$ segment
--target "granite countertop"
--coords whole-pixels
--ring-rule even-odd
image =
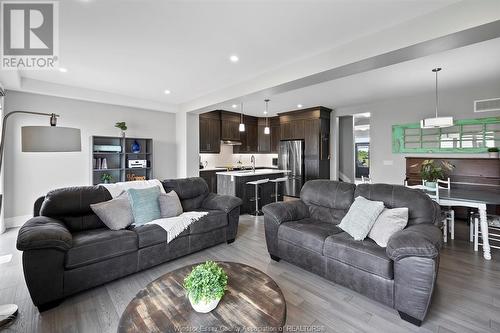
[[[211,167],[199,169],[200,173],[202,171],[226,171],[229,169],[238,169],[234,171],[241,171],[245,170],[247,171],[252,169],[252,166],[249,166],[245,165],[244,166],[240,166],[220,167]],[[259,166],[255,168],[266,169],[277,169],[277,167],[275,166],[270,166],[272,167],[266,166]]]
[[[247,176],[246,177],[258,175],[267,175],[272,174],[289,173],[290,171],[291,170],[270,169],[257,169],[254,171],[250,170],[238,171],[232,171],[218,172],[215,174],[220,175],[232,176],[243,177]]]

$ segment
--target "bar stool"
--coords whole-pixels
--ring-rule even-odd
[[[251,213],[251,215],[258,216],[263,215],[262,211],[259,210],[259,206],[258,204],[259,198],[258,194],[259,186],[260,185],[270,182],[269,181],[268,177],[267,179],[264,179],[253,181],[248,182],[245,184],[250,185],[254,185],[255,187],[255,196],[252,200],[252,198],[248,201],[255,201],[255,211]]]
[[[279,196],[280,196],[278,192],[278,185],[280,182],[284,182],[288,180],[288,177],[284,177],[280,178],[276,178],[269,181],[275,183],[275,191],[273,195],[271,196],[275,198],[275,202],[278,202]]]

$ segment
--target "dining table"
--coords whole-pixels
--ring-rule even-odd
[[[465,188],[459,187],[439,190],[439,204],[442,206],[475,208],[478,210],[480,219],[480,230],[482,235],[483,255],[486,260],[491,260],[491,253],[488,232],[487,209],[487,205],[500,205],[500,189],[496,186],[470,185]]]

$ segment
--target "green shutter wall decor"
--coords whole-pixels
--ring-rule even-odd
[[[486,153],[488,148],[495,147],[500,147],[500,117],[489,117],[476,119],[455,120],[453,127],[424,129],[420,128],[420,124],[416,123],[392,126],[392,149],[393,153]]]

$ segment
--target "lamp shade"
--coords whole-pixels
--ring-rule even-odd
[[[80,129],[74,128],[51,126],[26,126],[21,128],[22,144],[22,152],[76,152],[81,151],[81,134]]]

